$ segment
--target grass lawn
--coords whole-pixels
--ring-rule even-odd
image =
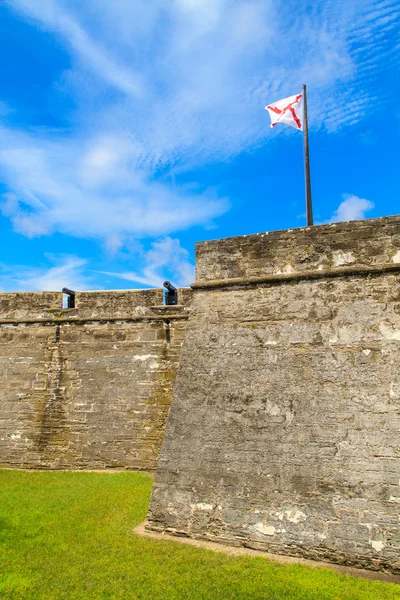
[[[142,473],[92,473],[0,471],[0,598],[21,599],[137,599],[162,600],[177,599],[200,600],[238,599],[289,600],[367,600],[400,599],[400,586],[358,579],[337,574],[327,569],[312,569],[299,565],[284,565],[261,558],[234,557],[169,541],[161,541],[139,537],[131,532],[134,526],[145,519],[153,480]]]

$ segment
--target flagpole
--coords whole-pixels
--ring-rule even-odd
[[[305,176],[306,198],[307,226],[312,226],[313,224],[312,204],[311,191],[310,168],[309,154],[308,131],[307,99],[306,96],[306,85],[303,85],[302,92],[303,92],[304,120],[303,132],[304,142],[304,154]]]

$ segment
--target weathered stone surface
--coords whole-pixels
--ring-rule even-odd
[[[180,361],[180,366],[155,481],[149,514],[149,527],[281,553],[328,560],[377,569],[400,571],[400,295],[399,272],[349,274],[333,279],[326,276],[337,255],[365,266],[395,264],[400,241],[400,217],[208,242],[197,246],[197,279],[217,280],[284,272],[287,264],[295,271],[322,267],[320,279],[283,281],[272,284],[250,284],[244,279],[242,285],[196,290]]]
[[[35,468],[109,468],[152,469],[156,464],[185,332],[185,341],[149,513],[149,527],[277,552],[400,572],[400,347],[400,216],[205,242],[197,247],[197,280],[192,304],[192,290],[180,290],[181,307],[162,307],[162,290],[77,292],[75,309],[62,309],[61,293],[0,294],[0,466]]]
[[[400,264],[400,217],[396,216],[354,222],[329,224],[315,227],[270,232],[203,242],[196,245],[196,282],[276,274],[300,273],[313,270],[330,271],[339,267],[389,265]]]
[[[25,292],[23,293],[0,293],[0,320],[7,319],[46,318],[53,317],[55,312],[62,310],[62,293],[56,292]]]
[[[180,290],[180,301],[186,302],[184,307],[162,307],[162,290],[87,292],[76,293],[76,309],[63,310],[61,293],[0,294],[0,467],[97,469],[106,468],[155,469],[177,369],[191,294],[191,290]]]

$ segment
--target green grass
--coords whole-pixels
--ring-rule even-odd
[[[132,531],[134,526],[145,519],[151,490],[152,481],[147,475],[136,473],[103,474],[97,473],[37,472],[0,471],[0,598],[15,599],[132,599],[167,600],[171,599],[206,600],[234,599],[291,600],[385,600],[400,599],[400,586],[358,579],[337,574],[327,569],[312,569],[299,565],[284,565],[261,558],[235,557],[169,541],[160,541],[136,536]]]

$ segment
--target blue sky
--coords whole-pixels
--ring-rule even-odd
[[[399,2],[367,0],[287,0],[84,0],[1,0],[0,5],[0,291],[58,290],[65,286],[77,289],[117,289],[160,286],[165,277],[182,286],[194,281],[194,243],[198,241],[305,225],[302,133],[281,124],[271,130],[265,105],[301,91],[302,84],[307,83],[314,218],[319,223],[397,214],[399,210],[400,67]]]

